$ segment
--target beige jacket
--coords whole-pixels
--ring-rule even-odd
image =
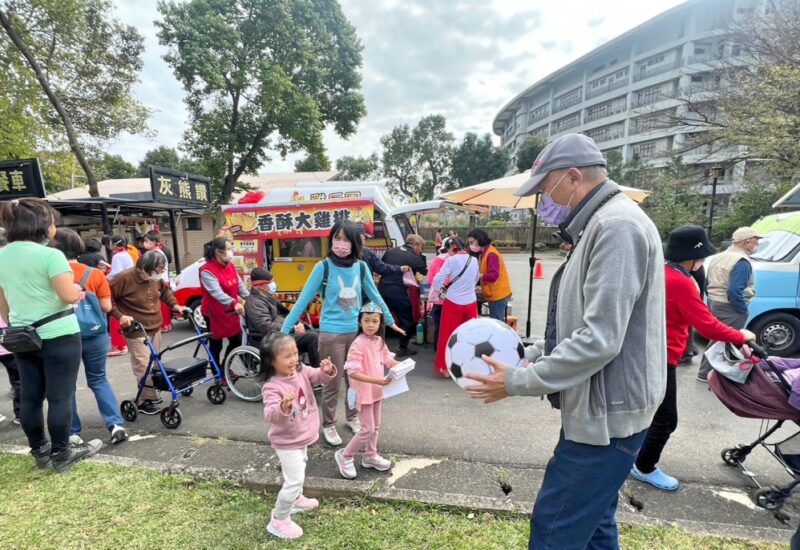
[[[710,300],[722,303],[729,303],[728,291],[730,276],[731,272],[736,264],[743,259],[750,262],[750,254],[745,250],[731,246],[725,251],[715,256],[709,264],[707,271],[707,293]],[[744,297],[747,301],[755,295],[754,286],[754,275],[751,274],[747,287],[744,291]]]

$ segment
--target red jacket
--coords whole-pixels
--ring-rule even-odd
[[[703,336],[712,340],[727,342],[743,346],[744,338],[741,332],[722,323],[712,314],[701,298],[696,284],[689,274],[679,266],[669,264],[665,266],[667,344],[667,364],[676,365],[687,347],[690,324]]]

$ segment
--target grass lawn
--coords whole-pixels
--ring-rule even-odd
[[[510,549],[527,547],[528,524],[525,518],[445,510],[421,504],[384,504],[364,499],[324,499],[319,510],[296,518],[307,534],[295,543],[280,543],[265,532],[265,524],[275,495],[260,495],[224,482],[196,482],[188,478],[163,475],[149,470],[88,463],[79,464],[63,476],[36,470],[30,457],[0,454],[0,539],[3,549],[81,549],[108,548],[239,549],[288,547],[316,549],[338,549],[417,548]],[[647,527],[623,527],[622,546],[627,549],[773,549],[781,545],[735,541],[728,539],[691,535],[677,528]]]

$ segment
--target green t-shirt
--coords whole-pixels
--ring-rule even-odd
[[[28,325],[53,314],[73,307],[61,301],[50,282],[52,278],[63,273],[72,272],[67,260],[61,251],[28,241],[15,241],[0,249],[0,284],[9,306],[9,326],[23,326]],[[40,327],[37,331],[42,339],[50,339],[78,333],[80,329],[75,314],[52,321]]]

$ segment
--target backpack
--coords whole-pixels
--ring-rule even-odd
[[[107,332],[107,316],[101,309],[99,300],[95,293],[85,289],[85,285],[94,268],[88,267],[79,283],[83,291],[82,298],[75,304],[75,312],[80,328],[81,338],[85,339],[104,334]]]
[[[359,260],[361,281],[361,291],[362,305],[371,301],[366,293],[365,286],[365,281],[367,276],[366,262]],[[326,258],[323,262],[323,279],[321,285],[321,291],[319,292],[323,302],[325,297],[329,274],[329,270],[328,259]]]

